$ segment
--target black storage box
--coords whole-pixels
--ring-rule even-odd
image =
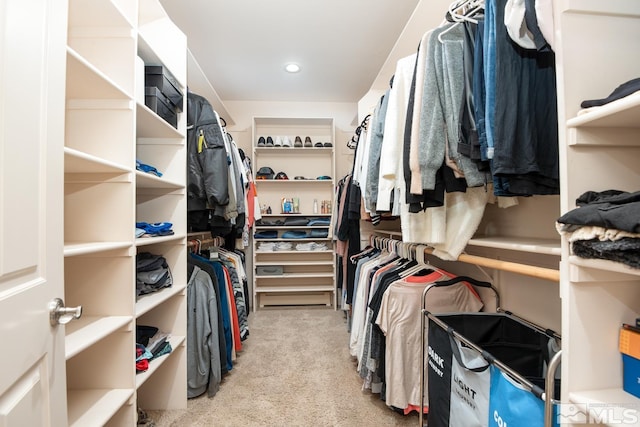
[[[157,87],[145,87],[145,105],[156,113],[175,128],[177,128],[177,114],[169,101]]]
[[[156,65],[145,66],[145,87],[157,87],[168,99],[176,112],[182,112],[183,100],[183,93],[179,90],[179,85],[175,79],[164,66]]]

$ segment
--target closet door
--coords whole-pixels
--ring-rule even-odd
[[[64,87],[66,20],[66,1],[39,0],[26,3],[22,0],[0,0],[0,9],[0,104],[0,335],[2,339],[2,368],[0,372],[0,425],[21,426],[67,425],[65,379],[64,326],[49,324],[48,302],[57,297],[63,297],[62,216],[62,178],[64,126]]]

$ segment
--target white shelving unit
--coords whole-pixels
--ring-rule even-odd
[[[628,0],[619,0],[608,2],[564,0],[555,4],[556,39],[561,152],[562,213],[575,209],[575,199],[586,191],[602,191],[610,189],[637,191],[640,180],[640,97],[637,93],[628,97],[588,111],[580,111],[581,100],[605,98],[619,85],[638,76],[640,72],[640,61],[637,56],[624,54],[636,49],[640,33],[640,3]],[[561,276],[563,340],[562,379],[563,401],[575,404],[587,413],[596,406],[609,408],[613,413],[628,410],[639,416],[640,399],[622,391],[622,360],[618,348],[618,331],[623,322],[632,323],[640,314],[640,271],[611,261],[581,259],[571,254],[569,242],[563,240]],[[598,421],[603,425],[618,425],[616,419],[604,417]],[[596,35],[592,30],[595,26],[599,29]],[[638,421],[624,425],[640,425]]]
[[[65,301],[68,306],[83,306],[83,316],[66,326],[65,352],[66,356],[68,423],[73,426],[100,425],[119,426],[136,424],[136,406],[152,409],[186,408],[186,352],[184,340],[186,333],[186,276],[185,121],[182,117],[176,130],[135,98],[137,80],[135,62],[138,54],[149,64],[166,65],[186,89],[186,39],[169,20],[157,0],[126,1],[118,0],[70,0],[67,42],[66,111],[64,159],[64,237]],[[136,300],[136,253],[142,250],[165,255],[175,282],[171,288]],[[172,352],[152,362],[142,382],[135,372],[135,328],[137,324],[153,325],[171,334]],[[135,221],[173,223],[174,236],[156,239],[134,239]],[[163,171],[162,179],[135,170],[136,158]]]
[[[292,144],[299,135],[304,144],[305,137],[310,137],[313,143],[319,142],[335,144],[333,119],[323,118],[253,118],[253,162],[254,174],[262,167],[271,167],[275,173],[285,172],[289,180],[256,180],[259,204],[271,207],[272,214],[262,215],[266,221],[283,221],[288,218],[331,218],[331,213],[321,213],[322,200],[328,200],[334,207],[335,166],[335,147],[257,147],[258,138],[271,136],[275,142],[277,136],[288,136]],[[254,278],[253,283],[254,309],[270,306],[299,305],[312,305],[335,306],[335,264],[331,231],[331,226],[293,226],[281,224],[277,225],[256,225],[255,232],[270,230],[277,232],[277,237],[266,239],[253,238],[253,252]],[[327,229],[327,237],[321,238],[315,237],[291,239],[283,238],[283,233],[290,231],[309,231],[315,229]],[[261,242],[290,242],[293,250],[262,251],[258,249]],[[282,198],[299,198],[299,214],[282,214]],[[327,250],[305,251],[294,250],[296,243],[320,242],[326,245]],[[257,275],[257,267],[282,266],[284,274],[274,275]],[[314,200],[317,201],[318,212],[314,214]],[[331,179],[316,179],[326,175]],[[307,178],[295,180],[295,176]]]

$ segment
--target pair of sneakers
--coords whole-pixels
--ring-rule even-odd
[[[282,137],[277,135],[274,140],[270,135],[266,139],[261,136],[258,141],[257,146],[260,147],[291,147],[292,145],[290,138],[287,136]]]
[[[296,136],[294,142],[294,147],[300,148],[301,147],[311,147],[314,145],[313,144],[310,137],[308,136],[305,137],[304,146],[300,136]]]
[[[294,147],[303,147],[309,148],[314,147],[318,148],[323,147],[332,147],[332,143],[328,142],[322,142],[318,141],[314,144],[309,136],[305,136],[304,146],[301,139],[298,135],[295,138]]]

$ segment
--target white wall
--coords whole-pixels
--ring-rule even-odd
[[[393,48],[372,84],[369,91],[359,100],[358,107],[358,116],[360,120],[372,111],[379,99],[389,86],[389,82],[395,71],[397,61],[416,52],[420,41],[424,33],[438,26],[442,23],[451,0],[421,0],[411,16]]]

